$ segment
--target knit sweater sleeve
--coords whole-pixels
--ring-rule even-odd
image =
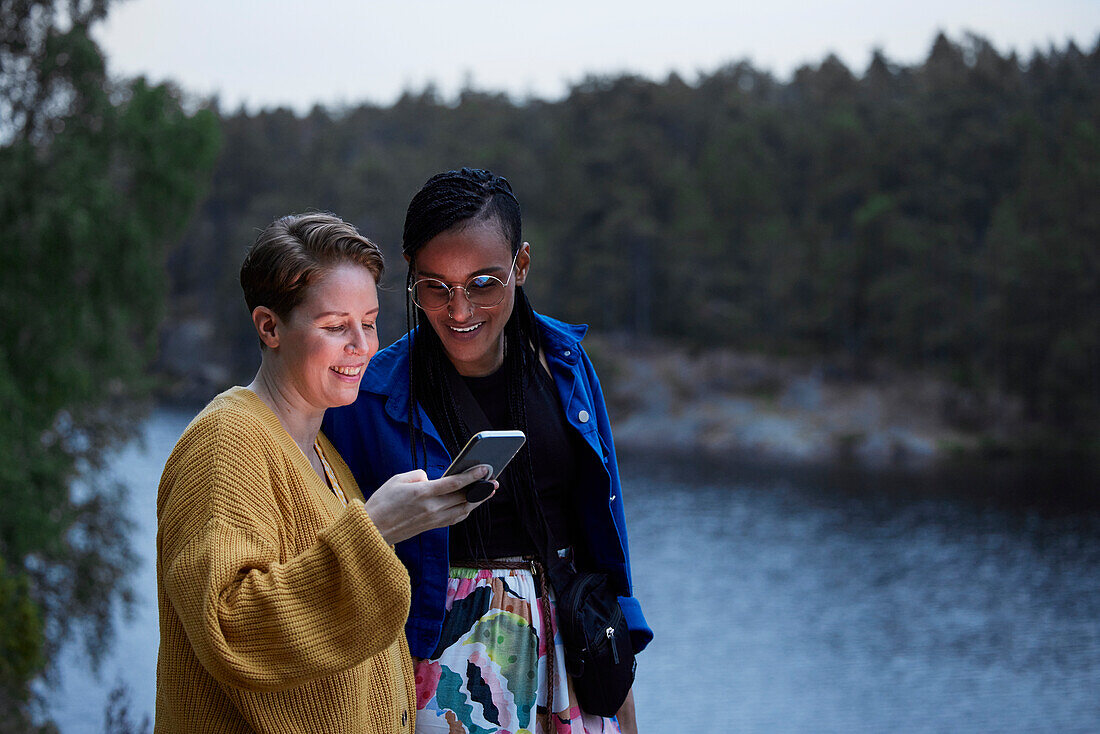
[[[202,665],[221,683],[248,690],[273,692],[348,669],[390,646],[401,632],[410,604],[410,583],[405,569],[369,519],[362,502],[356,499],[303,551],[287,559],[280,551],[286,542],[286,496],[275,489],[278,482],[295,482],[295,476],[279,476],[278,448],[241,422],[210,420],[208,425],[191,426],[197,432],[190,442],[180,441],[162,480],[159,514],[161,575],[164,588]]]

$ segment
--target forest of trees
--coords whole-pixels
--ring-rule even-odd
[[[166,297],[164,249],[180,235],[200,197],[218,152],[218,123],[212,111],[186,112],[176,91],[139,80],[115,83],[107,79],[104,57],[88,32],[107,13],[105,0],[0,0],[0,281],[0,732],[56,731],[38,713],[32,681],[52,675],[59,646],[80,630],[93,661],[111,641],[113,611],[128,598],[127,575],[133,562],[121,488],[103,480],[100,470],[109,450],[132,438],[140,424],[141,399],[148,397],[152,383],[147,374]]]
[[[235,280],[242,254],[257,230],[277,215],[312,208],[332,210],[353,222],[383,246],[393,267],[383,306],[383,336],[392,339],[404,329],[399,246],[405,206],[419,185],[436,171],[467,165],[491,168],[510,179],[522,203],[537,272],[530,285],[537,307],[600,330],[666,338],[688,344],[827,356],[857,378],[878,360],[935,372],[976,391],[997,390],[1024,399],[1029,418],[1049,428],[1048,438],[1096,449],[1100,416],[1100,178],[1100,43],[1085,52],[1071,44],[1023,58],[1002,54],[977,35],[955,40],[940,35],[923,62],[905,67],[877,54],[864,72],[855,74],[833,56],[799,70],[785,83],[741,61],[687,82],[674,75],[659,83],[631,76],[589,77],[558,102],[524,100],[468,89],[449,101],[431,89],[406,93],[394,105],[315,110],[303,117],[286,110],[221,115],[224,146],[209,196],[172,259],[174,315],[217,324],[213,358],[229,365],[238,380],[254,368],[256,353]]]

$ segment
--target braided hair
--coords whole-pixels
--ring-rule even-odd
[[[486,170],[463,168],[438,174],[429,179],[415,195],[408,208],[403,231],[402,249],[409,262],[406,286],[411,287],[416,276],[416,256],[422,247],[438,235],[477,222],[496,222],[514,257],[522,245],[521,215],[519,202],[507,180]],[[418,406],[422,405],[435,422],[441,438],[451,455],[456,455],[471,434],[461,417],[444,370],[454,370],[433,327],[422,321],[420,310],[409,299],[406,303],[407,312],[410,392],[409,409],[410,441],[413,466],[426,469],[426,450]],[[504,344],[503,368],[507,381],[509,417],[514,427],[528,434],[525,392],[535,376],[541,344],[533,310],[522,287],[517,284],[513,311],[503,330]],[[539,504],[533,499],[535,483],[529,446],[525,445],[506,470],[504,476],[513,492],[520,515],[536,521],[529,531],[539,546],[545,541],[538,535],[546,525]],[[486,502],[466,520],[474,523],[477,536],[488,511]]]

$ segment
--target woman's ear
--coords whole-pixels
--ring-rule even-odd
[[[257,306],[252,313],[252,319],[255,327],[260,339],[264,346],[273,349],[278,347],[281,325],[277,316],[272,310],[264,306]]]
[[[524,285],[530,265],[530,246],[528,242],[523,242],[521,246],[520,250],[516,259],[516,283],[518,287]]]

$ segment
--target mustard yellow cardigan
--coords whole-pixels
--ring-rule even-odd
[[[155,732],[412,732],[415,712],[414,680],[403,627],[410,605],[410,580],[403,566],[371,522],[352,474],[327,439],[320,437],[321,445],[349,501],[346,509],[320,478],[274,414],[252,391],[235,387],[216,397],[188,426],[167,461],[158,491],[157,574],[161,639],[158,658]]]

